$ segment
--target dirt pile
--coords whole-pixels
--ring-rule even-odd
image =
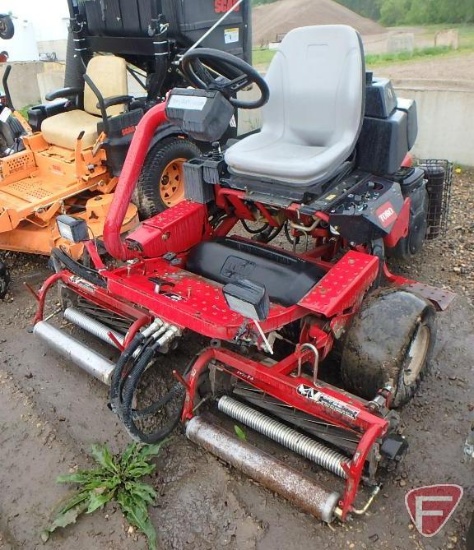
[[[380,34],[386,31],[383,27],[371,20],[358,15],[345,7],[331,0],[280,0],[274,3],[259,6],[253,9],[253,42],[254,46],[260,46],[276,40],[278,35],[285,34],[293,28],[307,25],[332,24],[347,24],[358,30],[362,35],[373,34]]]

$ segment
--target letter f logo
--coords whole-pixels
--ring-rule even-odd
[[[461,500],[463,493],[463,488],[457,485],[445,484],[440,484],[413,489],[406,494],[405,501],[408,512],[415,526],[422,536],[429,537],[436,535],[445,525]]]

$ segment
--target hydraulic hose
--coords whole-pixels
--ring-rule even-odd
[[[154,355],[158,352],[160,345],[156,343],[147,348],[140,356],[127,377],[123,387],[123,399],[121,405],[121,410],[119,415],[131,437],[136,440],[149,444],[156,443],[166,438],[176,427],[180,421],[182,408],[184,404],[185,390],[179,383],[175,384],[169,392],[148,408],[155,414],[166,405],[174,398],[179,396],[180,400],[179,405],[166,423],[161,427],[150,433],[146,433],[136,425],[136,420],[152,414],[142,411],[138,414],[133,410],[132,405],[135,393],[142,375],[145,371]]]
[[[106,288],[107,284],[105,279],[101,277],[96,270],[86,267],[75,260],[59,248],[53,248],[52,253],[53,259],[57,260],[61,263],[70,271],[74,274],[99,287]]]
[[[185,389],[181,383],[177,382],[172,386],[170,390],[154,402],[143,409],[138,411],[132,408],[135,392],[137,388],[141,377],[148,366],[149,362],[159,350],[159,345],[156,343],[147,349],[152,353],[143,353],[133,367],[126,380],[123,389],[120,416],[127,430],[133,439],[150,444],[159,442],[169,436],[179,423],[181,418],[185,397]],[[146,433],[138,427],[136,421],[156,414],[172,401],[176,401],[175,405],[176,409],[169,414],[169,418],[166,423],[158,429],[151,433]],[[199,355],[198,353],[189,362],[184,369],[183,376],[187,376]]]
[[[132,340],[128,347],[121,354],[117,362],[112,375],[109,396],[110,403],[109,403],[111,410],[118,415],[121,407],[121,398],[124,379],[128,373],[126,373],[125,368],[129,361],[144,339],[144,335],[138,332]]]

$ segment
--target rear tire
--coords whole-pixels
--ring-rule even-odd
[[[183,163],[200,155],[201,151],[196,145],[187,139],[172,137],[156,143],[149,151],[137,184],[136,202],[141,219],[146,219],[159,213],[166,209],[179,203],[185,196]]]
[[[407,403],[415,394],[422,379],[428,370],[436,336],[435,313],[434,307],[422,298],[402,289],[383,289],[372,294],[363,304],[361,310],[355,318],[345,340],[341,363],[341,372],[344,388],[359,396],[369,400],[374,398],[379,390],[389,384],[393,389],[392,407],[397,408]]]

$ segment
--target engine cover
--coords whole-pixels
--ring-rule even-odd
[[[332,205],[329,211],[330,224],[334,230],[348,240],[356,244],[369,243],[375,239],[382,238],[390,234],[403,208],[404,198],[398,183],[381,178],[373,177],[365,180],[351,189],[349,193]]]

